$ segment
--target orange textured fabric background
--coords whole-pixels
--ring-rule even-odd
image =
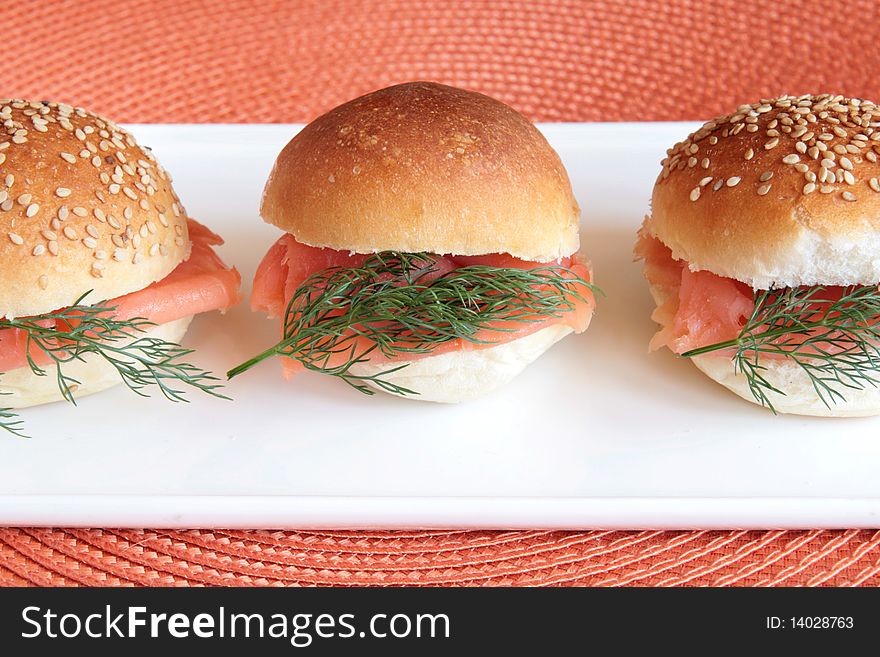
[[[148,3],[20,0],[0,10],[3,32],[0,95],[68,101],[127,122],[302,122],[360,93],[408,79],[431,79],[490,93],[540,121],[680,120],[706,118],[747,100],[776,94],[833,91],[880,101],[880,2],[859,0],[836,6],[720,0],[710,3],[692,1],[415,1],[154,0]],[[0,583],[59,585],[319,584],[718,585],[880,585],[880,531],[583,532],[323,532],[10,529],[0,529]]]

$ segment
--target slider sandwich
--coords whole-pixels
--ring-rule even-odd
[[[260,205],[263,219],[287,232],[270,249],[256,272],[251,302],[253,309],[281,319],[281,341],[228,373],[232,377],[272,356],[281,356],[287,376],[306,370],[331,375],[370,395],[375,390],[428,401],[455,402],[477,397],[508,382],[563,336],[587,329],[594,305],[589,264],[578,252],[579,209],[560,158],[535,127],[513,109],[487,96],[435,83],[417,82],[390,87],[355,99],[314,120],[289,142],[277,158]]]
[[[123,383],[142,395],[155,388],[171,400],[182,400],[186,386],[219,395],[217,378],[185,361],[191,352],[178,344],[195,314],[228,308],[238,301],[240,276],[224,265],[212,248],[223,240],[185,214],[168,175],[149,150],[139,146],[130,134],[106,119],[64,104],[0,99],[0,397],[0,426],[17,433],[21,427],[13,409],[64,399],[68,401]]]
[[[651,342],[651,349],[667,347],[740,396],[778,412],[827,416],[859,416],[880,414],[880,142],[880,108],[871,102],[834,95],[783,96],[741,106],[730,114],[714,119],[668,151],[653,191],[652,212],[643,225],[636,248],[657,305],[652,317],[662,326]]]

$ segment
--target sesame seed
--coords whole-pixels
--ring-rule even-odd
[[[713,191],[717,191],[722,187],[724,183],[724,179],[720,177],[713,185]]]
[[[35,203],[31,203],[26,209],[26,215],[29,219],[34,216],[39,212],[40,206]]]
[[[876,192],[880,193],[880,179],[875,177],[870,179],[868,183],[871,189]]]
[[[53,256],[57,256],[59,252],[58,242],[53,240],[47,243],[47,247],[49,251]]]
[[[851,185],[855,184],[855,178],[853,174],[849,171],[844,171],[842,175],[843,175],[843,179],[846,183]]]
[[[32,195],[28,193],[21,194],[16,200],[20,205],[25,206],[31,203]]]
[[[794,164],[799,163],[800,159],[799,155],[795,154],[789,154],[782,158],[782,161],[787,164]]]
[[[700,187],[696,187],[691,190],[689,197],[692,202],[693,202],[697,201],[700,197]]]
[[[741,178],[737,176],[733,176],[726,181],[726,185],[729,187],[733,187],[737,185],[741,180]]]
[[[703,187],[712,181],[712,176],[708,176],[703,178],[699,182],[699,187]],[[159,219],[163,226],[167,227],[168,225],[167,221],[164,216],[161,212],[159,215]]]
[[[852,193],[848,191],[844,191],[842,194],[843,199],[850,202],[853,202],[857,200],[857,197]]]
[[[692,168],[696,165],[698,161],[697,158],[692,156],[688,160],[687,167]]]
[[[820,188],[820,193],[824,194],[828,194],[833,192],[835,188],[831,185],[822,185]]]
[[[32,253],[33,256],[39,256],[43,255],[46,251],[45,245],[39,244],[33,248]]]
[[[102,209],[100,208],[95,208],[93,211],[94,216],[100,221],[102,222],[106,222],[106,216]]]
[[[99,260],[105,260],[109,257],[108,256],[107,252],[103,250],[98,250],[94,252],[94,257]]]
[[[120,190],[120,185],[115,183],[110,185],[109,184],[108,191],[112,194],[117,194]]]
[[[93,249],[97,247],[97,242],[94,238],[90,237],[85,237],[82,241],[85,246],[89,248]]]
[[[126,253],[124,249],[120,248],[116,248],[113,252],[113,259],[117,261],[121,261],[125,260]]]
[[[768,183],[769,184],[764,184],[758,187],[757,190],[758,195],[762,196],[767,194],[770,190],[772,185]]]
[[[57,240],[57,235],[54,231],[48,230],[42,230],[41,234],[46,240],[50,241]]]
[[[759,179],[761,182],[765,182],[769,180],[773,177],[774,173],[771,171],[766,171],[760,175]]]
[[[804,194],[809,194],[816,190],[816,184],[812,182],[808,182],[805,186],[804,184],[803,190],[802,190]]]
[[[89,224],[87,224],[85,229],[87,233],[96,239],[100,238],[100,234],[99,232],[93,225]]]
[[[48,285],[48,277],[44,274],[39,276],[38,280],[38,284],[40,288],[44,290],[47,289]]]
[[[836,164],[834,160],[829,158],[824,158],[821,162],[821,166],[831,169],[835,168]]]
[[[794,165],[795,170],[800,173],[806,173],[809,169],[808,165],[804,163],[798,163]]]
[[[69,163],[73,164],[77,161],[75,156],[69,153],[63,152],[61,154],[60,152],[60,157]]]
[[[142,260],[143,255],[139,252],[137,252],[133,255],[132,262],[132,263],[136,265],[139,264]]]
[[[754,151],[751,147],[745,152],[745,156],[744,156],[746,160],[751,160],[754,156]]]
[[[151,257],[155,257],[159,252],[159,245],[158,243],[154,243],[150,248],[149,250],[149,254]]]
[[[73,214],[79,217],[85,217],[89,214],[88,213],[85,207],[77,206],[72,209]]]
[[[767,150],[770,150],[778,145],[779,141],[779,137],[773,137],[775,138],[771,139],[764,144],[764,148]]]
[[[71,240],[75,240],[79,238],[76,232],[73,228],[69,226],[65,226],[62,231],[65,236],[66,237]]]
[[[842,168],[848,171],[853,171],[853,165],[849,158],[845,157],[841,157],[839,163]]]
[[[71,190],[67,188],[60,187],[55,190],[55,193],[58,197],[65,198],[71,195]]]
[[[710,165],[710,161],[708,157],[706,157],[701,160],[700,164],[702,169],[708,169]]]
[[[17,245],[21,245],[24,241],[22,237],[16,233],[10,231],[8,234],[10,241]]]

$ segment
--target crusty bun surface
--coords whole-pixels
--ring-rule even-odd
[[[823,284],[829,285],[874,284],[880,280],[880,108],[871,102],[832,95],[785,97],[740,106],[734,113],[714,119],[668,151],[653,193],[649,231],[671,249],[675,258],[687,261],[693,270],[706,270],[762,288]]]
[[[417,392],[418,396],[404,395],[408,400],[455,403],[471,400],[489,393],[511,381],[530,364],[557,342],[571,332],[570,326],[553,325],[521,338],[492,347],[471,351],[451,352],[412,361],[394,361],[391,365],[364,363],[351,368],[352,373],[359,375],[371,375],[386,371],[389,367],[407,364],[404,368],[382,377],[387,381]]]
[[[558,156],[538,130],[514,109],[485,95],[429,82],[413,82],[385,88],[346,103],[311,122],[287,144],[277,159],[264,191],[261,213],[265,220],[290,233],[302,244],[364,253],[388,250],[464,255],[507,253],[522,259],[547,262],[577,251],[579,211],[567,174]]]
[[[106,119],[65,104],[0,99],[0,311],[0,316],[13,317],[41,314],[72,304],[81,294],[93,290],[86,302],[108,299],[141,289],[167,275],[189,255],[190,247],[185,212],[171,186],[171,180],[149,150],[139,146],[128,132]]]
[[[845,400],[827,406],[821,401],[807,375],[801,367],[789,360],[779,360],[763,359],[761,364],[767,368],[762,373],[769,383],[787,394],[768,393],[775,410],[780,413],[828,417],[854,417],[880,415],[880,387],[867,386],[863,389],[846,389]],[[758,403],[750,390],[745,375],[735,372],[733,362],[728,355],[706,354],[690,358],[701,371],[736,394],[750,402]]]
[[[47,372],[46,376],[36,376],[29,367],[22,367],[2,374],[0,378],[0,401],[5,408],[22,408],[62,400],[55,373],[54,367],[48,365],[43,367]],[[117,370],[103,359],[93,354],[87,354],[82,361],[74,361],[64,364],[63,369],[66,375],[80,381],[74,392],[76,399],[105,390],[121,383]],[[183,337],[192,319],[192,315],[184,318],[153,327],[144,333],[142,337],[153,337],[173,342],[179,342]]]

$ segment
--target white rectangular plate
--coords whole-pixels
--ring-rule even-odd
[[[78,409],[62,403],[22,411],[31,439],[0,435],[0,523],[10,525],[320,528],[384,527],[584,528],[867,527],[880,525],[880,422],[870,419],[834,420],[775,416],[730,394],[666,351],[648,355],[652,304],[631,250],[664,149],[694,129],[690,124],[548,124],[541,127],[566,163],[583,210],[583,245],[594,261],[597,282],[606,293],[588,332],[562,341],[507,388],[485,399],[454,407],[380,396],[366,397],[331,378],[308,374],[284,382],[277,363],[267,363],[230,383],[234,403],[196,396],[188,405],[141,399],[121,387],[80,401]],[[247,287],[259,260],[280,232],[260,222],[257,211],[262,187],[276,154],[296,130],[295,126],[151,126],[132,127],[140,142],[150,145],[175,178],[175,185],[190,213],[226,238],[221,254],[241,271]],[[278,325],[242,306],[224,316],[214,313],[197,318],[184,343],[199,348],[198,362],[220,373],[274,342]]]

